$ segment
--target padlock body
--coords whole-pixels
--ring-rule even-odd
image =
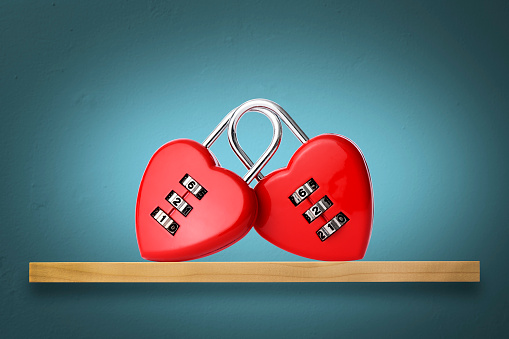
[[[195,259],[212,254],[231,245],[246,235],[251,228],[257,213],[257,201],[254,191],[236,174],[219,166],[211,152],[198,142],[187,139],[178,139],[165,144],[153,155],[145,171],[139,189],[136,208],[136,233],[141,256],[146,259],[154,261],[181,261]]]
[[[254,227],[258,233],[268,241],[289,252],[312,259],[331,261],[357,260],[363,258],[369,242],[373,220],[373,198],[371,181],[367,165],[359,148],[351,141],[343,136],[332,134],[323,134],[309,140],[300,147],[292,157],[287,167],[274,171],[261,180],[255,187],[259,208]]]

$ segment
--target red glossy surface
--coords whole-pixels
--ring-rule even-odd
[[[270,173],[255,186],[259,207],[255,227],[256,231],[268,241],[285,250],[304,257],[320,260],[337,261],[355,260],[363,258],[369,242],[373,219],[373,197],[370,176],[364,157],[356,145],[345,137],[333,134],[324,134],[311,139],[300,147],[292,157],[287,167]],[[343,212],[350,220],[323,242],[319,238],[315,232],[340,212]],[[325,213],[310,223],[301,215],[326,194],[334,203]],[[312,177],[320,187],[297,206],[293,205],[289,198],[293,192]]]
[[[136,210],[136,233],[141,256],[146,259],[156,261],[181,261],[194,259],[209,255],[229,246],[242,238],[251,228],[257,212],[257,201],[254,191],[236,174],[226,169],[217,166],[212,153],[199,143],[189,139],[178,139],[170,142],[161,147],[152,157],[144,173],[138,194]],[[167,231],[149,214],[158,206],[181,226],[173,236]],[[187,173],[208,191],[200,201],[182,186],[179,181]],[[185,218],[179,211],[175,210],[165,198],[173,190],[194,208]]]

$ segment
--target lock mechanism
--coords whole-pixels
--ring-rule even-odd
[[[258,210],[255,191],[238,174],[221,167],[209,148],[225,129],[235,111],[231,111],[202,143],[188,139],[179,139],[168,142],[157,150],[148,163],[140,185],[136,207],[136,230],[139,249],[143,258],[156,261],[182,261],[200,258],[212,254],[230,246],[246,235],[252,227]],[[282,129],[280,120],[269,110],[262,108],[252,109],[267,116],[273,127],[273,135],[270,144],[255,165],[257,169],[255,176],[273,155],[281,142]]]
[[[265,238],[276,245],[293,253],[314,259],[325,260],[350,260],[359,259],[364,255],[372,226],[373,208],[371,182],[365,161],[357,146],[347,139],[337,134],[326,134],[310,139],[281,106],[274,102],[264,99],[256,99],[248,101],[236,108],[230,120],[228,132],[230,145],[243,164],[249,169],[245,177],[247,181],[257,178],[258,183],[255,187],[259,204],[258,216],[253,227]],[[256,174],[258,169],[239,144],[236,130],[239,119],[247,111],[266,108],[283,121],[302,144],[292,157],[288,167],[277,170],[268,177],[264,177],[261,172]],[[352,226],[341,231],[342,236],[333,236],[347,223]]]

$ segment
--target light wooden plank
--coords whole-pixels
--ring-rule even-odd
[[[158,263],[150,262],[29,262],[29,282],[35,282],[480,282],[480,261],[369,261],[335,262],[303,261],[305,262],[176,262]]]

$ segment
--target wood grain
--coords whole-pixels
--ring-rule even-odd
[[[335,262],[302,261],[304,262],[176,262],[158,263],[152,262],[29,262],[29,282],[35,282],[480,282],[480,261],[369,261]]]

